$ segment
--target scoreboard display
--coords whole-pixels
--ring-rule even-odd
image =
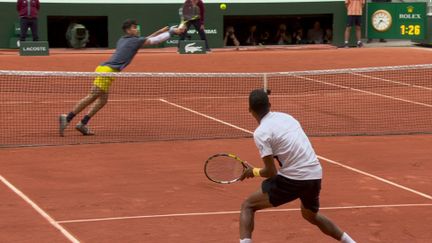
[[[425,39],[427,30],[427,15],[426,11],[427,7],[425,2],[419,3],[368,3],[367,8],[367,34],[368,38],[399,39]]]

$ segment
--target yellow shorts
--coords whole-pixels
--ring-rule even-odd
[[[93,84],[97,87],[106,92],[108,92],[109,89],[114,78],[112,77],[101,76],[97,76],[94,80]],[[119,71],[108,66],[98,66],[95,71],[96,72],[119,72]]]

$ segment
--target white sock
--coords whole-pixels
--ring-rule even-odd
[[[348,234],[344,232],[341,238],[341,241],[339,242],[346,243],[356,243]]]
[[[348,41],[344,41],[345,44],[348,44]]]
[[[240,239],[240,243],[252,243],[252,239],[246,238],[242,239]]]

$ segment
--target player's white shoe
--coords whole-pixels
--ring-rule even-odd
[[[67,121],[67,115],[65,114],[61,114],[59,117],[59,130],[60,136],[64,137],[64,131],[67,127],[70,124]]]
[[[76,125],[76,129],[84,135],[86,136],[90,135],[94,135],[94,133],[87,127],[88,126],[80,122]]]

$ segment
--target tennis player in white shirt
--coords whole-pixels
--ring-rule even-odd
[[[249,111],[259,124],[254,133],[254,139],[264,164],[264,168],[248,168],[243,174],[241,179],[256,177],[266,177],[259,190],[251,194],[242,204],[240,216],[240,243],[252,243],[252,233],[254,226],[254,215],[256,211],[281,205],[297,199],[301,199],[301,212],[304,219],[316,226],[324,233],[341,242],[348,243],[355,242],[348,234],[340,230],[330,219],[319,213],[319,197],[321,186],[322,168],[310,142],[298,121],[288,114],[270,111],[270,105],[267,93],[262,89],[258,89],[251,92],[249,98]],[[275,158],[280,166],[279,170],[275,167]]]

